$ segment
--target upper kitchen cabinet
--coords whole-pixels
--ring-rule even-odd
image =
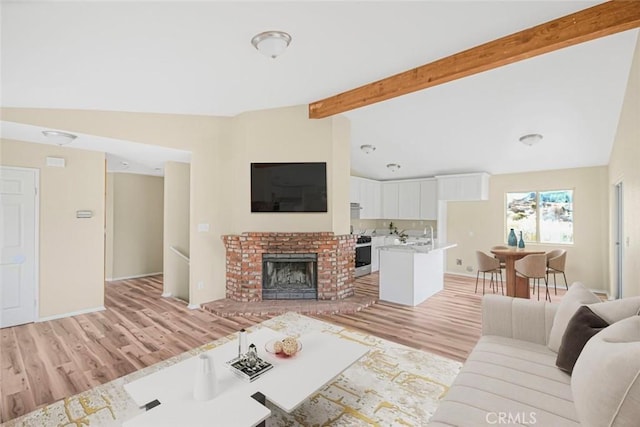
[[[361,219],[377,219],[381,218],[381,186],[380,182],[367,179],[362,179],[360,186],[360,201],[362,209],[361,214]]]
[[[454,201],[467,201],[488,200],[489,196],[489,174],[485,173],[472,173],[468,174],[463,174],[436,176],[437,182],[437,196],[439,200]]]
[[[398,182],[398,219],[420,219],[420,181],[404,181],[402,182]]]
[[[422,220],[420,219],[437,220],[436,179],[422,179],[420,180],[408,180],[388,182],[382,182],[382,218],[389,219]]]
[[[391,219],[399,219],[399,184],[396,182],[382,182],[382,218]]]
[[[350,176],[350,202],[353,203],[361,203],[360,193],[360,189],[362,178]]]
[[[437,183],[436,179],[420,180],[420,219],[431,220],[437,220],[438,203],[437,194]]]
[[[361,207],[360,216],[361,219],[376,219],[381,218],[381,183],[373,180],[357,177],[350,177],[350,203],[359,203]]]

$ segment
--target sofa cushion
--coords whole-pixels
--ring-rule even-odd
[[[584,426],[612,427],[637,426],[640,419],[640,316],[632,316],[611,325],[593,337],[585,346],[574,367],[571,385],[577,412],[580,420]]]
[[[580,306],[571,319],[564,333],[556,361],[556,366],[569,374],[571,374],[579,355],[589,339],[609,325],[606,321],[596,314],[587,306]]]
[[[601,301],[598,296],[588,289],[580,282],[575,282],[570,287],[568,291],[562,298],[557,310],[550,333],[549,338],[548,347],[552,350],[557,353],[561,344],[563,335],[570,320],[580,306],[586,304],[597,303]]]
[[[430,421],[436,424],[471,426],[496,424],[500,416],[507,420],[511,420],[510,425],[519,424],[529,424],[561,426],[578,426],[578,420],[571,393],[570,377],[555,367],[556,354],[551,351],[544,345],[498,336],[483,336],[469,356],[461,371]]]
[[[596,314],[610,324],[632,316],[638,314],[640,307],[640,296],[635,297],[631,297],[608,301],[589,304],[590,309]]]

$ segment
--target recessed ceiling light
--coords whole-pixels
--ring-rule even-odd
[[[56,144],[62,146],[70,143],[74,141],[77,137],[77,135],[65,132],[59,131],[47,130],[42,131],[43,135]]]
[[[401,166],[399,164],[393,163],[389,163],[391,164],[387,164],[386,167],[393,172],[395,172],[399,170]]]
[[[271,58],[275,58],[283,53],[290,43],[292,39],[288,33],[275,30],[277,31],[265,31],[254,36],[251,41],[252,44],[258,51]]]
[[[367,144],[363,145],[361,145],[360,148],[365,154],[369,154],[373,153],[376,149],[377,148],[373,145]]]
[[[543,138],[544,137],[540,134],[528,134],[519,138],[519,141],[528,146],[531,146],[540,142]]]

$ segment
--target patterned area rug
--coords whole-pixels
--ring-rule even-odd
[[[461,363],[435,355],[294,313],[287,313],[250,328],[249,332],[265,326],[284,334],[296,336],[315,331],[322,331],[369,346],[369,353],[309,399],[290,415],[269,404],[272,414],[267,422],[268,426],[424,426],[460,370]],[[124,421],[142,412],[124,390],[122,385],[236,338],[234,334],[87,391],[3,424],[7,427],[12,426],[119,426]]]

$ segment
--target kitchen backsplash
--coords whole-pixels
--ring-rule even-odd
[[[412,231],[419,234],[423,233],[425,227],[433,226],[435,235],[437,227],[437,221],[431,220],[389,220],[359,219],[361,220],[352,219],[351,224],[355,233],[360,234],[366,231],[369,235],[373,229],[377,230],[378,236],[382,232],[385,234],[389,234],[389,223],[392,222],[394,226],[400,231],[404,230],[405,232]],[[407,233],[411,235],[415,233]]]

